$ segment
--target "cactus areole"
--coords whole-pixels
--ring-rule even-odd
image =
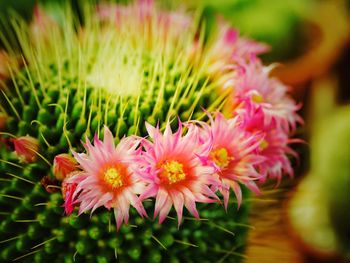
[[[288,156],[295,154],[289,146],[296,127],[301,120],[296,112],[299,108],[287,93],[287,88],[277,80],[269,77],[270,67],[264,66],[257,55],[266,50],[266,46],[243,37],[223,22],[219,22],[215,31],[207,32],[198,13],[162,10],[152,1],[143,0],[127,5],[82,3],[81,20],[69,6],[54,9],[37,7],[33,20],[29,25],[15,16],[11,22],[16,35],[4,41],[8,54],[13,57],[8,64],[9,80],[1,82],[0,105],[0,262],[127,262],[144,260],[148,262],[212,262],[226,259],[230,262],[239,262],[244,255],[244,248],[250,192],[259,193],[259,187],[267,180],[280,181],[283,175],[294,175]]]

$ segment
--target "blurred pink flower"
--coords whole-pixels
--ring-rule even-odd
[[[153,38],[157,36],[170,37],[179,36],[183,30],[188,29],[191,25],[192,18],[183,12],[169,11],[162,11],[157,9],[153,0],[139,0],[134,2],[134,4],[129,5],[125,5],[110,3],[101,3],[97,5],[97,13],[99,18],[103,21],[114,21],[119,29],[121,23],[125,23],[129,26],[133,26],[132,30],[136,30],[140,31],[140,37]]]
[[[145,150],[142,155],[143,159],[143,170],[139,173],[148,184],[147,187],[140,197],[141,201],[152,196],[156,198],[154,217],[159,214],[159,223],[163,223],[173,204],[177,214],[178,222],[180,226],[184,205],[194,217],[199,218],[198,212],[196,208],[196,202],[213,202],[217,198],[209,187],[214,181],[212,177],[213,169],[209,166],[203,165],[198,157],[209,150],[199,146],[199,129],[193,128],[189,128],[186,134],[182,136],[182,123],[180,122],[178,129],[174,134],[168,122],[163,135],[158,128],[146,123],[146,127],[149,135],[153,142],[143,139],[142,144]]]
[[[232,67],[235,67],[239,64],[257,57],[259,54],[267,52],[270,48],[265,44],[254,41],[244,37],[239,36],[239,31],[231,27],[226,23],[222,21],[219,21],[219,30],[217,34],[216,41],[208,51],[207,55],[211,58],[209,66],[209,73],[214,74],[219,72],[221,76],[221,74],[225,73],[224,75],[228,74],[234,76],[236,72],[231,70]]]
[[[273,66],[267,67],[263,66],[258,59],[251,59],[249,62],[241,64],[237,68],[238,73],[235,80],[233,80],[234,90],[233,94],[234,100],[238,101],[238,103],[245,98],[249,98],[253,104],[260,105],[263,111],[265,124],[269,125],[270,121],[274,121],[278,127],[284,129],[287,133],[291,130],[294,131],[298,123],[302,123],[303,122],[301,118],[296,112],[300,109],[300,105],[297,105],[293,99],[289,97],[287,93],[288,89],[287,87],[275,78],[270,78],[269,74]]]
[[[266,116],[261,105],[256,104],[248,99],[246,99],[243,107],[237,110],[239,117],[242,121],[241,127],[247,132],[251,134],[255,134],[259,133],[264,135],[264,139],[261,143],[257,151],[262,156],[266,157],[265,161],[257,165],[260,174],[264,175],[263,179],[269,177],[278,180],[278,184],[281,180],[284,173],[293,177],[293,170],[289,159],[287,155],[297,157],[297,154],[287,145],[293,141],[293,139],[289,139],[288,131],[280,127],[276,119],[266,121]]]

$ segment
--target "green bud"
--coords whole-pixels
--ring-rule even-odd
[[[11,262],[15,258],[17,253],[17,249],[16,249],[15,245],[9,245],[2,249],[0,256],[4,263],[5,262]]]
[[[127,251],[127,253],[132,259],[136,260],[140,259],[141,255],[141,251],[142,251],[140,246],[135,245],[135,246],[130,247]]]
[[[138,130],[137,126],[131,126],[128,130],[128,136],[135,135],[137,134]]]
[[[122,243],[120,238],[115,237],[108,240],[108,245],[110,248],[115,249],[121,246],[121,242]]]
[[[84,240],[79,240],[76,245],[77,246],[75,246],[78,253],[78,254],[82,255],[86,255],[91,249],[91,241],[90,241],[87,239],[82,239]]]
[[[88,233],[90,237],[91,238],[95,240],[99,240],[97,239],[101,238],[102,234],[101,230],[97,227],[91,227],[88,231]]]
[[[117,126],[116,129],[118,133],[118,137],[121,138],[125,135],[126,135],[128,129],[126,124],[123,118],[119,118],[117,122]]]
[[[21,252],[26,250],[30,248],[32,246],[32,242],[30,240],[27,236],[21,236],[20,238],[16,240],[16,249]]]
[[[46,211],[38,215],[37,218],[39,222],[40,225],[45,228],[52,228],[56,227],[59,222],[56,220],[57,216],[57,214],[56,214],[51,211]]]
[[[62,250],[62,247],[60,243],[56,240],[52,240],[50,241],[46,243],[45,243],[44,247],[44,251],[48,254],[53,254],[58,252]]]
[[[39,122],[43,124],[50,125],[53,119],[52,113],[51,115],[50,112],[48,112],[45,108],[41,108],[38,113],[38,117],[37,118]]]
[[[174,243],[174,239],[172,235],[170,234],[165,234],[163,235],[159,238],[161,242],[164,246],[168,248],[169,247]]]
[[[29,123],[34,119],[35,115],[35,109],[34,109],[31,107],[27,105],[26,104],[23,108],[23,114],[22,119],[27,123]]]
[[[82,113],[83,106],[83,102],[81,101],[77,101],[79,102],[75,103],[72,111],[71,117],[74,119],[79,119]]]
[[[86,128],[87,123],[85,119],[81,118],[80,118],[77,123],[74,129],[75,134],[80,135],[81,135],[85,132],[87,127]]]
[[[160,252],[156,250],[152,250],[151,252],[150,250],[150,253],[148,257],[148,261],[154,263],[158,263],[162,261],[162,257]]]

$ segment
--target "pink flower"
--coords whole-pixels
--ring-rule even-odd
[[[109,209],[113,207],[118,230],[123,222],[128,223],[130,204],[135,208],[141,216],[147,216],[142,204],[138,199],[136,195],[141,193],[144,187],[144,184],[135,173],[139,159],[138,140],[134,137],[123,138],[115,148],[113,136],[109,129],[105,126],[104,135],[104,141],[100,141],[95,135],[94,142],[94,147],[88,140],[84,146],[87,151],[87,155],[83,153],[79,154],[74,152],[73,154],[75,158],[79,163],[82,171],[68,179],[66,183],[73,184],[77,184],[73,196],[73,203],[80,205],[79,210],[79,215],[82,213],[91,209],[91,214],[99,207],[103,206]],[[70,200],[66,204],[68,211],[72,201]]]
[[[222,75],[223,73],[234,74],[235,72],[229,69],[237,65],[253,58],[257,58],[259,54],[267,52],[270,48],[268,46],[262,43],[256,42],[247,38],[241,37],[240,38],[238,30],[231,27],[226,23],[222,21],[219,21],[220,26],[216,37],[215,42],[210,48],[207,55],[211,58],[209,68],[209,73],[214,74],[218,72]]]
[[[225,22],[221,21],[220,32],[219,30],[217,44],[218,52],[221,48],[222,56],[226,51],[226,57],[233,62],[235,61],[232,59],[250,59],[251,57],[255,57],[260,54],[267,52],[269,48],[266,44],[260,43],[243,37],[239,37],[239,31],[231,27]]]
[[[165,38],[172,37],[177,39],[183,31],[190,28],[191,22],[191,17],[182,12],[168,11],[164,11],[158,10],[153,0],[140,0],[131,5],[126,5],[106,3],[101,3],[97,5],[97,10],[98,18],[104,21],[111,21],[116,23],[118,29],[129,26],[132,26],[132,30],[136,30],[139,31],[139,38],[149,38],[149,41],[154,41],[155,38],[160,37]]]
[[[261,178],[261,174],[256,171],[255,166],[263,162],[265,158],[257,154],[256,151],[260,144],[263,138],[262,134],[248,134],[241,128],[237,118],[230,119],[226,119],[219,111],[213,119],[209,114],[211,122],[210,126],[204,123],[202,124],[204,131],[201,138],[204,143],[212,138],[210,153],[208,153],[209,159],[204,163],[209,163],[215,168],[215,172],[214,176],[220,181],[220,185],[217,188],[214,184],[213,189],[220,191],[224,198],[224,203],[226,210],[228,205],[230,189],[231,187],[234,192],[238,202],[238,207],[241,203],[242,199],[242,195],[239,183],[246,185],[251,190],[258,194],[259,190],[255,182]]]
[[[214,182],[211,175],[214,170],[210,167],[202,164],[198,156],[207,151],[204,147],[200,147],[199,140],[199,129],[196,127],[190,128],[185,135],[182,135],[182,123],[180,122],[177,132],[173,133],[168,122],[163,135],[158,128],[146,123],[147,130],[152,142],[143,139],[142,143],[145,151],[142,153],[143,161],[143,170],[139,173],[148,184],[144,192],[140,197],[141,201],[152,196],[156,198],[154,217],[159,216],[159,224],[163,222],[173,205],[176,211],[178,218],[178,225],[180,225],[183,212],[183,205],[194,217],[199,218],[198,212],[196,208],[196,202],[212,202],[217,198],[214,193],[210,190],[209,185]]]
[[[34,9],[33,16],[33,18],[30,24],[30,33],[32,37],[33,41],[38,41],[49,42],[49,38],[51,37],[50,33],[53,29],[54,28],[58,30],[58,25],[56,21],[47,13],[46,13],[44,9],[37,4]]]
[[[249,63],[242,63],[237,69],[238,73],[234,82],[234,91],[233,96],[236,100],[236,104],[240,103],[242,99],[249,98],[253,103],[262,107],[265,117],[264,119],[267,125],[272,121],[276,121],[276,125],[288,132],[296,129],[296,125],[303,122],[300,116],[296,113],[299,109],[300,105],[295,104],[294,100],[287,95],[288,88],[276,79],[268,77],[272,67],[264,67],[258,59],[251,59]]]
[[[23,161],[28,163],[33,162],[36,160],[38,151],[39,151],[39,144],[38,140],[32,137],[27,135],[28,136],[24,136],[12,139],[10,140],[13,142],[15,151],[16,153]]]
[[[266,116],[261,105],[256,105],[248,99],[243,102],[244,107],[238,110],[237,111],[242,121],[242,128],[251,134],[262,133],[264,134],[264,139],[261,143],[257,151],[260,155],[265,157],[265,161],[258,165],[259,172],[264,176],[262,182],[268,177],[276,179],[280,182],[283,174],[287,174],[293,177],[293,170],[287,154],[297,157],[297,154],[287,145],[293,141],[290,139],[287,131],[278,126],[276,120],[266,121]]]
[[[77,163],[75,159],[71,156],[68,154],[60,154],[56,156],[55,155],[53,166],[53,172],[57,180],[63,181],[66,177],[67,175],[76,170],[77,170]]]

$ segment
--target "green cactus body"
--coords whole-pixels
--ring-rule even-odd
[[[194,60],[190,55],[191,42],[197,32],[195,23],[184,30],[171,28],[163,40],[166,28],[161,28],[148,39],[146,30],[156,30],[158,25],[152,20],[149,28],[134,28],[133,19],[126,20],[126,26],[117,31],[115,23],[108,21],[99,23],[87,4],[86,6],[84,28],[76,30],[76,19],[71,10],[57,11],[57,16],[66,18],[62,23],[40,24],[30,28],[23,22],[15,21],[17,34],[23,55],[23,67],[11,67],[12,79],[0,94],[1,110],[8,118],[6,131],[15,136],[29,135],[39,140],[39,155],[34,163],[20,163],[16,155],[3,144],[0,149],[0,185],[0,219],[0,261],[39,262],[115,262],[117,257],[119,262],[143,261],[150,262],[211,262],[222,259],[228,262],[239,262],[243,252],[249,202],[245,202],[238,211],[236,204],[230,205],[227,214],[220,204],[213,204],[201,213],[201,221],[188,216],[179,228],[171,216],[160,226],[155,220],[141,219],[131,209],[130,222],[117,233],[112,212],[99,208],[92,216],[84,214],[79,217],[74,213],[69,217],[64,215],[62,195],[58,186],[45,185],[52,191],[46,191],[41,181],[44,176],[54,179],[51,166],[55,155],[73,150],[82,151],[81,140],[100,133],[104,124],[111,128],[117,143],[123,136],[133,134],[145,136],[144,122],[163,125],[168,119],[176,128],[178,115],[182,121],[205,118],[201,106],[212,110],[221,108],[226,96],[216,95],[219,81],[207,75],[205,56]],[[145,204],[148,215],[152,214],[152,203]]]

